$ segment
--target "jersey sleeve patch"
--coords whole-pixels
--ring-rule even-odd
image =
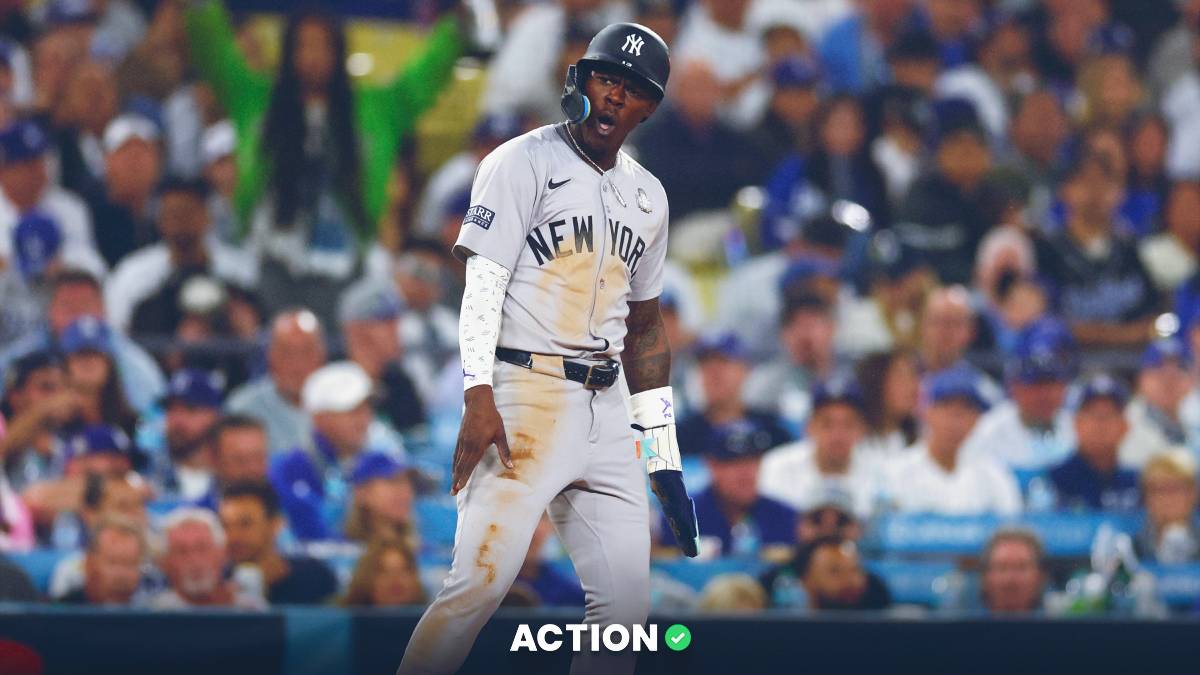
[[[463,220],[463,225],[474,224],[485,230],[489,229],[495,217],[495,212],[481,205],[474,205],[469,208],[466,213]]]

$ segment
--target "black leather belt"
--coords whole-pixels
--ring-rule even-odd
[[[595,390],[608,388],[616,382],[619,374],[620,364],[611,359],[593,362],[584,362],[561,357],[547,355],[548,358],[562,359],[563,378],[583,384],[586,389]],[[531,352],[498,347],[495,353],[498,360],[532,370],[534,356]]]

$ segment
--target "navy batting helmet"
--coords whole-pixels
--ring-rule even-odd
[[[670,69],[669,50],[665,42],[652,30],[637,23],[615,23],[604,28],[593,37],[583,57],[573,66],[568,69],[561,106],[568,120],[578,123],[586,119],[590,111],[590,104],[582,90],[583,76],[598,64],[610,64],[620,67],[647,84],[660,100],[664,95]]]

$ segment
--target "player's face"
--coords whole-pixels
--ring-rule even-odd
[[[599,150],[614,151],[619,148],[628,134],[639,124],[648,119],[657,107],[657,100],[654,92],[649,86],[635,78],[622,73],[605,70],[592,71],[585,84],[584,90],[591,103],[591,113],[581,126],[584,144]]]

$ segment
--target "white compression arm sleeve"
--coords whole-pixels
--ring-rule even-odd
[[[502,316],[502,307],[511,273],[505,267],[480,255],[473,255],[466,262],[466,283],[461,308],[459,323],[459,344],[465,390],[478,385],[492,385],[495,353]]]

